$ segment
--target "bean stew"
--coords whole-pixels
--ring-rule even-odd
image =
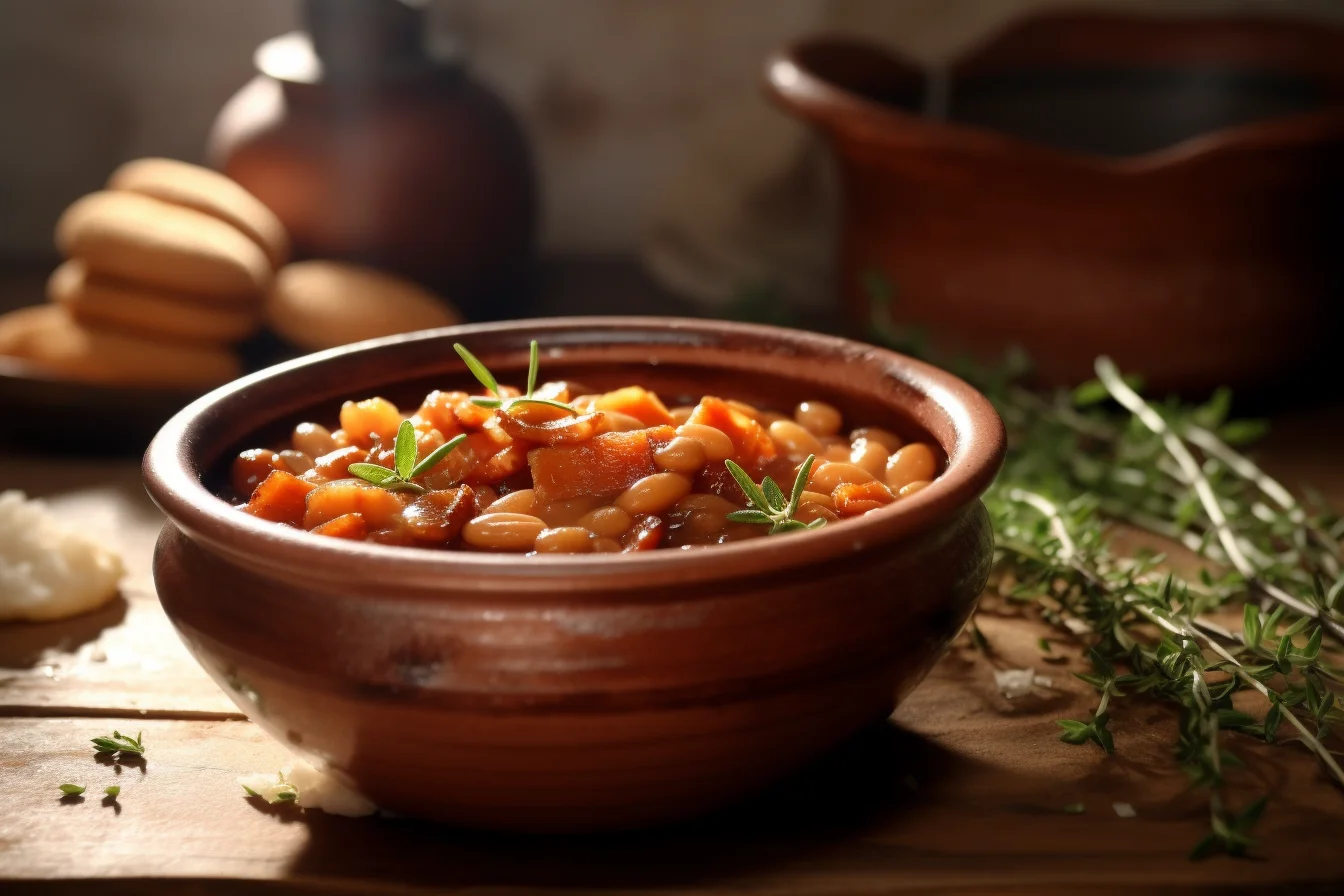
[[[379,396],[343,403],[335,430],[311,421],[298,424],[284,447],[245,449],[231,462],[229,496],[247,514],[324,536],[427,548],[543,554],[611,553],[711,545],[826,525],[877,510],[926,487],[939,473],[943,459],[934,447],[870,425],[846,431],[840,411],[824,401],[802,401],[787,415],[710,395],[669,408],[658,395],[636,384],[597,393],[565,380],[538,384],[535,341],[525,390],[502,385],[463,347],[455,346],[486,392],[431,391],[411,415]]]

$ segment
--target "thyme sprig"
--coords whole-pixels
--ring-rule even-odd
[[[117,753],[142,755],[146,752],[143,743],[143,731],[134,738],[114,730],[110,736],[101,736],[90,739],[95,747],[95,752],[101,754],[108,754]]]
[[[766,475],[759,487],[741,466],[730,460],[725,460],[725,467],[746,496],[751,506],[747,509],[729,512],[725,518],[733,522],[769,525],[768,535],[800,530],[821,528],[827,520],[820,518],[807,523],[795,518],[813,466],[816,460],[815,455],[809,455],[801,465],[791,489],[790,495],[786,497],[778,484],[770,477]]]
[[[416,430],[410,420],[402,420],[393,446],[394,468],[389,468],[376,464],[363,462],[350,464],[348,470],[351,475],[391,491],[404,490],[419,494],[425,493],[427,489],[413,480],[427,473],[467,438],[466,434],[459,434],[435,449],[423,459],[417,462],[418,447]]]
[[[1339,556],[1344,520],[1305,488],[1302,501],[1238,450],[1267,431],[1260,421],[1231,419],[1231,394],[1222,389],[1203,405],[1150,400],[1106,358],[1098,360],[1095,379],[1069,391],[1043,395],[1019,385],[1029,367],[1021,353],[1011,353],[995,367],[933,358],[979,386],[994,401],[1010,433],[1006,466],[986,498],[997,533],[993,584],[999,593],[1084,644],[1091,671],[1080,675],[1099,695],[1090,720],[1059,720],[1062,741],[1124,752],[1124,732],[1111,733],[1111,709],[1118,700],[1153,698],[1172,704],[1180,714],[1174,757],[1193,782],[1209,793],[1209,831],[1190,853],[1197,860],[1217,853],[1241,856],[1253,847],[1253,829],[1267,806],[1263,796],[1238,809],[1228,806],[1224,783],[1242,765],[1233,748],[1237,737],[1305,745],[1336,785],[1344,776],[1327,740],[1344,719],[1339,690],[1344,674],[1333,645],[1344,631],[1344,583]],[[1120,526],[1143,530],[1180,544],[1203,560],[1195,576],[1173,576],[1161,554],[1112,547]],[[932,354],[883,315],[874,320],[873,338],[914,353]],[[1232,697],[1251,690],[1269,703],[1262,718],[1234,709]],[[1243,617],[1239,631],[1220,621],[1232,609]],[[895,293],[872,292],[879,314]]]
[[[472,397],[472,403],[482,407],[498,409],[507,413],[510,408],[524,404],[539,404],[566,411],[573,415],[578,415],[579,411],[569,404],[555,400],[534,396],[539,366],[539,348],[537,340],[531,340],[529,352],[529,365],[526,392],[520,396],[505,398],[495,377],[484,364],[460,343],[455,343],[453,347],[476,379],[490,392],[494,393],[495,398],[483,397]]]

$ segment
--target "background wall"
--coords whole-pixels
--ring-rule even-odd
[[[545,244],[554,251],[613,252],[635,248],[651,214],[667,214],[669,197],[703,170],[725,169],[726,186],[761,154],[732,152],[743,141],[769,143],[790,126],[761,100],[757,82],[765,53],[791,37],[822,27],[857,30],[880,36],[918,60],[943,59],[1027,8],[1052,4],[1051,0],[680,0],[676,3],[641,0],[435,0],[432,12],[438,36],[463,41],[481,77],[496,85],[514,105],[532,136],[546,187]],[[223,101],[251,75],[251,51],[261,40],[297,26],[296,3],[291,0],[0,0],[0,123],[0,255],[48,256],[51,227],[64,204],[99,185],[114,166],[125,159],[152,154],[199,160],[209,123]],[[1342,0],[1091,0],[1083,5],[1189,12],[1240,9],[1344,21]],[[712,203],[715,197],[691,195],[693,201]]]

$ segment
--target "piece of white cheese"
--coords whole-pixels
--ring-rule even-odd
[[[27,499],[19,490],[0,493],[0,620],[52,621],[89,612],[110,601],[117,593],[124,566],[119,556],[96,542],[59,524],[40,501]]]
[[[995,670],[994,675],[996,685],[1004,697],[1010,700],[1019,698],[1029,695],[1036,686],[1050,688],[1054,682],[1049,677],[1038,675],[1032,668],[1017,669]]]
[[[376,805],[329,774],[300,759],[296,759],[293,764],[282,768],[277,779],[263,773],[241,776],[236,780],[250,794],[263,798],[269,803],[292,801],[303,809],[316,809],[332,814],[354,817],[371,815],[378,811]]]

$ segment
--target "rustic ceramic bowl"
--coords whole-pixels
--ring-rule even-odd
[[[1261,386],[1295,371],[1332,340],[1344,275],[1336,234],[1344,220],[1344,29],[1280,19],[1134,16],[1095,12],[1049,13],[1021,21],[942,70],[921,70],[870,42],[822,37],[803,41],[776,54],[767,64],[767,89],[782,106],[824,133],[840,164],[846,207],[839,260],[840,292],[860,333],[871,322],[874,272],[886,277],[894,321],[923,330],[937,345],[997,359],[1011,343],[1028,349],[1043,382],[1068,385],[1092,376],[1093,358],[1106,352],[1157,389],[1202,390],[1218,385]]]
[[[717,322],[651,318],[578,318],[457,327],[359,344],[281,364],[213,392],[182,411],[154,439],[143,464],[149,493],[169,517],[157,547],[153,573],[163,606],[193,654],[250,717],[296,751],[322,760],[386,809],[477,827],[537,831],[616,829],[675,820],[729,803],[794,770],[890,711],[939,658],[971,612],[991,562],[992,532],[979,498],[997,472],[1005,442],[1001,422],[987,401],[963,382],[926,364],[855,342],[784,329]],[[409,407],[432,387],[464,387],[471,381],[450,346],[462,340],[505,382],[525,378],[528,340],[542,343],[542,378],[568,377],[601,389],[637,381],[671,398],[717,392],[781,408],[807,397],[833,401],[848,419],[935,439],[949,457],[948,469],[932,486],[886,509],[820,530],[691,551],[657,551],[635,555],[531,557],[408,549],[322,538],[246,516],[212,493],[233,451],[280,437],[300,419],[333,420],[342,399],[378,394]]]

